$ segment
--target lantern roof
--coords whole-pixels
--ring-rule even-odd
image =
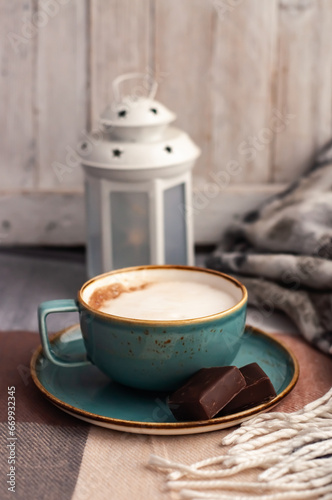
[[[153,142],[125,142],[118,140],[110,139],[109,135],[106,131],[95,136],[92,134],[88,141],[86,137],[79,145],[83,166],[93,168],[124,171],[133,171],[164,169],[170,167],[177,167],[180,169],[182,165],[193,165],[195,159],[200,155],[200,150],[185,132],[173,127],[168,127],[164,133],[161,140]]]
[[[100,118],[100,122],[107,127],[136,127],[166,125],[170,123],[176,119],[176,115],[165,106],[156,100],[144,97],[137,98],[135,99],[130,96],[126,96],[119,102],[114,102],[105,109]]]
[[[200,154],[200,150],[185,132],[169,125],[177,116],[165,106],[154,99],[157,86],[155,81],[146,97],[136,97],[134,92],[121,98],[119,92],[119,84],[128,79],[135,78],[138,74],[121,75],[113,82],[114,102],[107,107],[100,117],[101,128],[96,132],[84,137],[80,142],[78,151],[82,159],[82,163],[86,171],[93,175],[118,178],[121,172],[126,175],[138,179],[142,170],[142,176],[151,178],[160,174],[160,170],[163,169],[163,175],[174,175],[193,167],[194,161]]]

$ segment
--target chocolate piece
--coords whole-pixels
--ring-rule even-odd
[[[168,404],[175,418],[180,421],[203,420],[212,418],[244,388],[246,384],[244,377],[236,366],[223,367],[203,368],[195,374],[180,388],[169,397]]]
[[[240,370],[244,377],[247,385],[241,390],[238,395],[233,398],[222,410],[221,414],[223,415],[231,413],[235,413],[246,409],[261,403],[266,402],[272,399],[276,396],[275,390],[269,378],[257,363],[252,363],[240,368]]]

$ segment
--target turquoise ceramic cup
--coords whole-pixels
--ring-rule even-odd
[[[68,367],[68,377],[70,377],[70,367],[76,367],[92,363],[113,380],[128,386],[147,390],[170,391],[177,388],[202,367],[230,365],[238,352],[245,326],[247,302],[247,292],[244,286],[235,279],[222,273],[204,268],[184,266],[143,266],[116,270],[96,277],[85,283],[79,292],[77,300],[59,300],[44,302],[39,307],[39,329],[45,356],[54,364]],[[128,287],[156,281],[181,281],[202,283],[226,292],[233,298],[233,306],[212,315],[190,319],[165,321],[133,319],[117,316],[102,312],[92,305],[91,297],[97,289],[105,290],[116,282]],[[46,318],[49,313],[79,311],[81,329],[87,354],[85,359],[61,359],[52,351],[47,332]]]

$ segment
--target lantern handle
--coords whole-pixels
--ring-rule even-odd
[[[114,96],[116,101],[120,102],[121,100],[119,85],[124,82],[131,79],[140,78],[148,80],[149,78],[147,73],[131,72],[119,76],[113,80],[112,85]],[[158,85],[157,81],[153,79],[148,92],[148,98],[153,100],[155,96],[157,91]]]

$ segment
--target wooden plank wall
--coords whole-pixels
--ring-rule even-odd
[[[99,114],[112,99],[111,80],[123,72],[136,71],[154,75],[159,83],[157,98],[178,113],[178,126],[185,128],[202,149],[202,155],[195,168],[195,231],[197,243],[216,242],[224,228],[244,212],[280,189],[306,169],[318,147],[332,136],[332,0],[177,0],[13,0],[3,3],[0,12],[0,95],[2,106],[2,118],[0,128],[0,243],[74,244],[84,242],[83,177],[74,152],[81,133],[97,126]],[[71,170],[60,175],[56,165],[67,163],[71,162]]]

